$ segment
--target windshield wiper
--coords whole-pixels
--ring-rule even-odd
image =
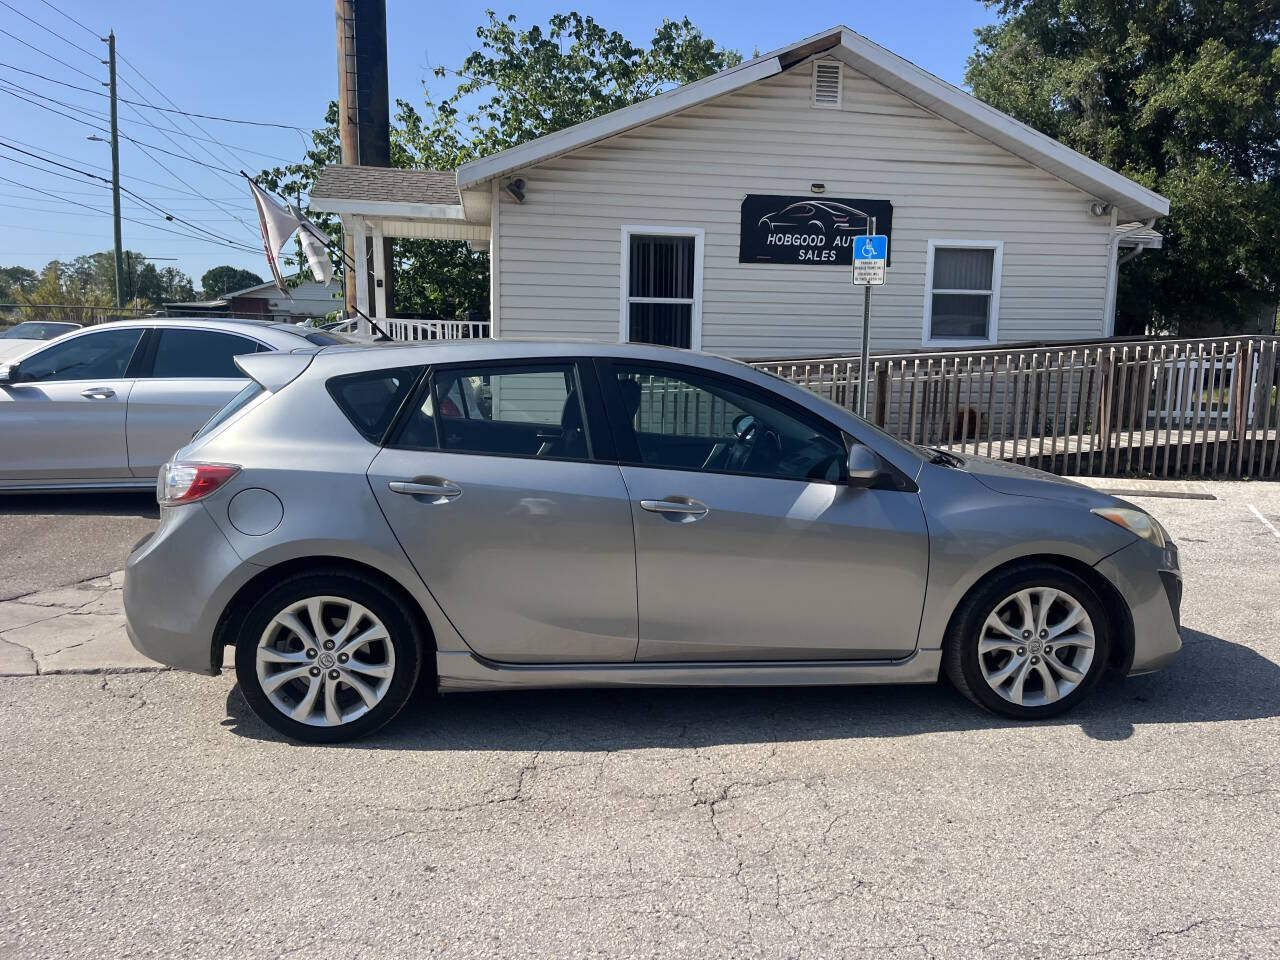
[[[964,464],[964,460],[957,456],[949,452],[936,448],[926,448],[932,455],[929,461],[932,464],[941,465],[954,468],[962,467]]]

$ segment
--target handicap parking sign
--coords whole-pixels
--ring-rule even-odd
[[[858,285],[882,285],[885,281],[888,241],[887,235],[868,235],[855,238],[853,242],[853,284]]]

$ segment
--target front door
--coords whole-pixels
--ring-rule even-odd
[[[918,495],[898,489],[858,489],[845,483],[846,444],[840,429],[774,395],[739,381],[675,365],[635,364],[616,361],[601,366],[604,389],[614,391],[617,442],[632,506],[636,544],[639,615],[639,661],[888,659],[908,656],[916,647],[927,573],[928,536]]]
[[[572,362],[494,363],[435,368],[402,427],[373,462],[367,474],[375,496],[404,549],[447,616],[473,651],[498,662],[626,662],[636,653],[636,591],[634,549],[627,493],[617,464],[597,462],[608,439],[590,431],[583,411],[594,395],[584,397],[578,366]]]
[[[127,402],[134,382],[129,367],[144,330],[135,326],[91,331],[62,339],[21,361],[12,382],[0,386],[0,480],[19,481],[118,479],[129,478],[126,432]]]
[[[189,443],[193,434],[249,382],[235,365],[234,357],[264,349],[256,340],[227,332],[192,328],[166,327],[154,331],[155,343],[129,397],[127,431],[129,466],[133,476],[152,478],[175,451]]]

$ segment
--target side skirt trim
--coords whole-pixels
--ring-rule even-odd
[[[853,661],[774,661],[532,665],[495,663],[468,652],[440,651],[436,653],[438,685],[441,692],[526,688],[769,686],[801,686],[932,683],[938,680],[941,657],[940,650],[919,650],[903,660]]]

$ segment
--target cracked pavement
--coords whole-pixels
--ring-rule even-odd
[[[321,747],[288,744],[254,718],[229,675],[211,679],[169,672],[0,677],[0,957],[401,957],[1120,958],[1280,957],[1280,542],[1246,507],[1280,524],[1280,484],[1212,484],[1218,501],[1141,500],[1179,539],[1187,572],[1184,653],[1170,671],[1125,681],[1108,676],[1090,701],[1064,718],[1020,725],[982,714],[948,688],[533,692],[422,697],[383,734],[357,744]]]

